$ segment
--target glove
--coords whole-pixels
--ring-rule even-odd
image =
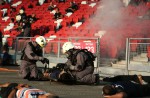
[[[71,65],[69,67],[70,70],[75,70],[75,66]]]
[[[49,59],[45,58],[42,60],[43,65],[44,63],[49,64]]]

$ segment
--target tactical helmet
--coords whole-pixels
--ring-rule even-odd
[[[75,47],[73,43],[71,42],[65,42],[62,47],[62,52],[64,53],[68,51],[70,49],[74,48]]]
[[[40,45],[42,48],[45,47],[46,43],[46,39],[42,36],[38,36],[35,40],[39,46]]]

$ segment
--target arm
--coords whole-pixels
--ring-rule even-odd
[[[17,90],[18,89],[13,89],[8,96],[8,98],[14,98],[16,94]]]
[[[7,83],[3,84],[0,84],[0,87],[9,87],[7,86],[11,83]]]
[[[77,60],[76,65],[72,66],[74,65],[70,66],[71,71],[72,70],[80,71],[84,69],[83,68],[87,65],[84,64],[87,62],[85,62],[87,58],[87,57],[83,52],[79,52],[81,53],[78,53],[76,58]]]
[[[41,56],[39,56],[33,52],[32,47],[28,44],[30,43],[28,43],[25,49],[25,53],[28,58],[32,60],[42,60],[44,58]]]
[[[104,98],[127,98],[127,94],[125,92],[121,92],[114,95],[109,96],[111,95],[104,95]]]

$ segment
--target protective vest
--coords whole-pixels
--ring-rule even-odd
[[[85,62],[87,63],[85,64],[91,65],[91,63],[95,60],[96,56],[92,55],[94,54],[92,53],[86,49],[75,49],[77,50],[73,51],[73,53],[71,57],[72,66],[73,65],[75,65],[77,61],[77,58],[76,58],[78,54],[78,53],[83,52],[88,56],[88,58]]]
[[[43,55],[42,54],[42,50],[41,49],[37,49],[37,47],[35,47],[32,43],[32,42],[27,43],[29,44],[34,54],[38,55],[39,56]],[[36,60],[30,60],[26,54],[25,53],[25,49],[28,47],[25,47],[22,51],[21,61],[22,60],[31,61],[32,62],[36,62]]]

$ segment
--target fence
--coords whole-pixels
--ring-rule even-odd
[[[135,71],[140,73],[142,72],[146,73],[150,73],[150,38],[128,38],[127,41],[126,52],[127,68],[128,72],[129,70],[129,74],[133,71]]]
[[[100,61],[99,63],[100,56],[99,54],[100,42],[99,38],[95,38],[94,36],[94,38],[78,37],[70,37],[68,38],[46,38],[47,42],[47,44],[43,50],[43,54],[44,56],[49,58],[50,59],[50,63],[58,63],[63,62],[67,59],[65,59],[65,54],[64,56],[61,52],[61,48],[63,44],[67,41],[70,41],[74,43],[75,44],[75,48],[79,49],[83,49],[83,48],[87,49],[96,55],[97,57],[96,61],[94,63],[96,68],[97,66],[98,68]],[[16,62],[20,59],[21,55],[21,51],[25,46],[26,43],[30,41],[36,39],[32,37],[17,37],[16,39],[15,50],[15,56],[16,56],[15,58]]]

